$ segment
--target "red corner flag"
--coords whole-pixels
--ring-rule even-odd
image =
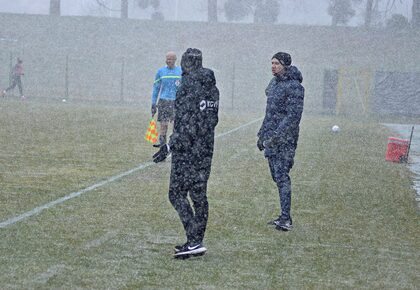
[[[152,117],[151,119],[145,136],[145,140],[151,143],[155,143],[158,139],[158,133],[156,123],[154,119]]]

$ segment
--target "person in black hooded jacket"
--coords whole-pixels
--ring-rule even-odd
[[[165,160],[168,154],[172,154],[171,170],[169,190],[169,200],[178,213],[186,233],[187,243],[175,247],[175,257],[179,257],[200,254],[204,254],[207,249],[203,246],[203,241],[208,218],[207,183],[210,175],[214,144],[215,128],[218,122],[219,93],[213,71],[202,67],[202,54],[200,50],[193,48],[188,48],[181,58],[182,77],[175,101],[175,115],[173,132],[168,144],[163,145],[153,157],[156,163]],[[193,204],[192,208],[187,197],[188,193]]]
[[[299,135],[299,126],[303,110],[304,100],[304,88],[301,84],[303,79],[301,73],[295,66],[291,66],[291,57],[288,53],[282,52],[278,52],[271,59],[273,77],[266,89],[267,100],[265,117],[261,127],[257,135],[258,139],[257,146],[261,151],[264,150],[264,154],[268,161],[271,175],[278,188],[280,200],[280,207],[281,209],[279,217],[268,223],[275,225],[276,229],[287,231],[292,229],[291,206],[291,182],[289,173],[294,163],[294,157]]]

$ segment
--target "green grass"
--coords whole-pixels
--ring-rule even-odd
[[[420,283],[420,244],[419,217],[408,170],[404,165],[384,162],[388,132],[375,121],[366,119],[360,121],[326,116],[304,116],[301,135],[292,175],[293,190],[292,209],[295,229],[287,233],[274,230],[265,223],[278,214],[279,204],[277,190],[269,174],[267,162],[256,148],[255,137],[260,121],[217,139],[212,173],[208,188],[210,214],[205,243],[209,250],[204,257],[181,261],[171,259],[173,246],[184,241],[182,226],[167,197],[170,161],[151,166],[58,205],[10,226],[0,229],[0,289],[289,289],[416,289]],[[143,139],[148,120],[148,106],[143,107],[120,104],[103,105],[29,101],[25,103],[8,99],[0,101],[0,222],[147,162],[154,151]],[[260,117],[256,113],[221,112],[217,132],[222,133]],[[342,129],[340,134],[332,134],[329,127],[337,122]]]

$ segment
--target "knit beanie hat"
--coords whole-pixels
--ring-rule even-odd
[[[292,60],[290,54],[283,52],[277,52],[272,58],[272,59],[275,58],[284,66],[290,66],[292,62]]]

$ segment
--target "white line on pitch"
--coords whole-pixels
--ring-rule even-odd
[[[122,178],[127,176],[135,172],[149,167],[155,164],[152,162],[146,162],[136,167],[117,175],[111,177],[107,179],[85,188],[79,191],[71,193],[63,197],[45,204],[19,215],[6,220],[0,223],[0,228],[4,228],[16,223],[22,220],[38,214],[44,210],[52,207],[79,196],[85,193],[108,184]],[[232,133],[261,120],[263,118],[259,118],[254,120],[226,132],[217,135],[215,138],[219,138]]]
[[[243,128],[259,121],[263,119],[263,117],[261,117],[259,118],[242,125],[238,127],[223,133],[217,135],[216,138],[222,137],[229,134],[234,132]]]
[[[0,223],[0,228],[3,228],[13,224],[27,218],[37,214],[44,210],[66,201],[67,200],[77,197],[85,193],[93,190],[100,187],[117,180],[121,178],[129,175],[137,171],[148,167],[154,164],[153,162],[147,162],[127,171],[117,175],[111,177],[107,179],[95,184],[76,192],[71,193],[63,197],[40,206],[33,209],[22,214],[9,219],[4,221]]]

